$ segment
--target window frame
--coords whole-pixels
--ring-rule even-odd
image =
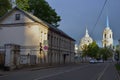
[[[15,14],[15,20],[20,20],[20,14]]]

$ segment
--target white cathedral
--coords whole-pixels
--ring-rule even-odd
[[[87,45],[88,46],[91,42],[92,44],[93,40],[89,35],[87,28],[86,27],[86,32],[84,37],[80,40],[79,49],[81,52],[83,50],[85,45]]]
[[[103,36],[102,43],[102,47],[108,47],[112,48],[113,44],[113,33],[111,29],[110,28],[108,18],[107,16],[107,20],[106,24],[107,22],[106,27],[103,31]],[[84,49],[84,45],[88,45],[93,42],[93,40],[89,35],[87,28],[86,27],[86,32],[84,37],[80,40],[79,49],[78,47],[79,51],[82,51]]]
[[[102,45],[104,47],[111,47],[112,49],[113,43],[113,33],[111,29],[110,28],[108,18],[107,16],[107,25],[103,32],[103,36]]]

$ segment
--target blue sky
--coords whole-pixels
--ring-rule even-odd
[[[106,26],[106,18],[108,15],[109,19],[109,23],[111,30],[112,28],[114,39],[116,42],[114,42],[116,45],[117,41],[120,37],[120,9],[119,11],[120,5],[120,0],[107,0],[107,1],[106,5],[98,22],[96,26],[94,26],[97,20],[97,18],[99,15],[105,1],[106,0],[46,0],[50,5],[53,9],[55,9],[59,16],[61,16],[61,20],[59,28],[65,32],[70,36],[76,40],[76,43],[79,43],[79,40],[84,36],[86,27],[87,27],[90,35],[93,39],[97,41],[101,46],[102,34],[102,33],[104,29]]]

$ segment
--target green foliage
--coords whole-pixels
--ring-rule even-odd
[[[27,11],[29,8],[29,6],[28,1],[30,0],[16,0],[16,5],[23,10]]]
[[[101,59],[102,57],[103,60],[107,60],[108,58],[112,57],[113,53],[112,55],[112,50],[109,48],[99,48],[95,41],[92,42],[92,43],[87,46],[88,45],[84,45],[83,50],[82,57],[88,56],[89,57],[97,59]]]
[[[120,64],[115,64],[116,69],[119,71],[120,71]]]
[[[84,44],[82,48],[83,52],[82,57],[83,57],[87,56],[88,52],[88,47],[85,43],[85,46]]]
[[[120,52],[120,51],[116,49],[116,51],[115,52],[119,54]]]
[[[99,54],[103,60],[107,60],[110,56],[111,58],[113,54],[112,55],[112,50],[108,48],[102,48],[99,50]]]
[[[0,0],[0,17],[3,16],[7,11],[8,13],[9,8],[10,10],[12,6],[11,5],[9,1],[10,0]]]
[[[88,52],[89,52],[88,56],[90,57],[97,58],[97,55],[99,48],[95,41],[89,45],[88,48]]]
[[[107,60],[110,56],[111,58],[113,54],[112,55],[112,50],[108,48],[99,48],[95,41],[92,42],[92,43],[87,46],[88,45],[84,45],[83,53],[82,56],[85,57],[86,56],[97,59],[101,59],[102,57],[103,60]]]
[[[97,58],[97,54],[99,50],[99,48],[95,41],[94,42],[88,45],[89,46],[85,45],[83,51],[83,57],[88,56],[88,57]]]
[[[116,45],[116,50],[120,52],[120,45]]]
[[[60,26],[59,25],[58,21],[59,23],[61,20],[60,16],[58,16],[54,8],[53,10],[48,3],[44,0],[16,0],[16,3],[17,7],[18,7],[23,10],[31,12],[34,11],[34,15],[39,18],[48,23],[56,27]],[[10,8],[11,10],[11,6],[9,0],[0,0],[0,17],[4,15]]]
[[[55,9],[52,9],[48,3],[44,0],[29,0],[29,7],[30,5],[29,11],[33,11],[34,9],[34,15],[43,20],[49,23],[50,24],[56,26],[54,27],[58,27],[59,26],[58,22],[61,21],[60,16],[59,17],[55,11]]]

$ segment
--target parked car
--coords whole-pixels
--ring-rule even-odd
[[[99,63],[103,63],[103,60],[101,59],[97,61]]]
[[[90,59],[89,63],[97,63],[97,60],[95,59]]]

